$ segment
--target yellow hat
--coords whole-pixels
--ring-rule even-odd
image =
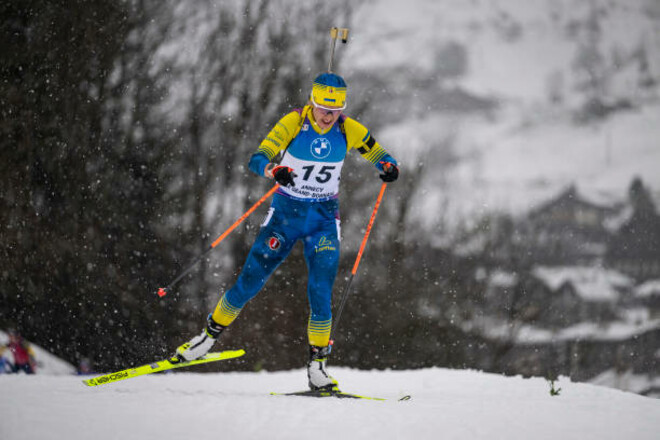
[[[317,76],[313,83],[312,91],[310,97],[314,105],[321,108],[332,110],[345,109],[346,105],[347,85],[342,77],[333,73],[324,73]]]

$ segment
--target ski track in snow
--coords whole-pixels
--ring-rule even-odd
[[[550,397],[548,382],[541,378],[508,377],[465,370],[430,369],[411,371],[360,371],[343,368],[332,368],[344,391],[393,399],[386,402],[324,398],[269,396],[270,391],[285,392],[305,389],[307,379],[303,370],[268,373],[225,373],[215,374],[181,373],[147,376],[89,389],[76,376],[0,376],[0,438],[4,440],[59,439],[161,439],[165,438],[286,439],[330,438],[335,439],[563,439],[656,439],[660,428],[660,400],[596,386],[571,382],[563,377],[554,385],[561,388],[560,396]],[[407,394],[412,394],[412,400],[400,402],[395,400]]]

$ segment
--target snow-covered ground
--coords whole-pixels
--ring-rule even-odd
[[[656,439],[660,430],[660,400],[591,385],[574,383],[562,378],[554,386],[562,389],[559,396],[551,396],[549,383],[539,378],[506,377],[472,371],[437,369],[372,372],[333,368],[344,390],[393,399],[385,402],[270,396],[270,391],[291,391],[304,388],[306,379],[304,370],[271,373],[173,374],[148,376],[93,388],[83,385],[79,377],[45,376],[0,376],[0,438],[5,440],[60,439],[110,440],[182,438],[263,439],[461,439],[554,440],[613,439]],[[411,393],[412,400],[400,402],[396,398]]]

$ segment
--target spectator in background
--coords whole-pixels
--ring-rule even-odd
[[[21,370],[27,374],[35,374],[36,370],[36,364],[34,356],[34,352],[29,343],[23,339],[21,335],[16,330],[9,330],[9,341],[7,347],[14,357],[14,362],[12,368],[12,372],[17,373]]]
[[[91,360],[88,358],[82,358],[79,363],[77,371],[78,376],[79,375],[88,375],[93,374]]]
[[[6,346],[0,346],[0,374],[10,373],[13,372],[13,365],[10,360],[6,357],[5,356],[8,351]]]

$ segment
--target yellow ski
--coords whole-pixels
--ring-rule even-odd
[[[210,353],[198,359],[191,361],[181,361],[177,356],[167,359],[161,360],[156,362],[103,375],[89,379],[83,380],[83,383],[88,386],[97,386],[115,382],[126,379],[178,368],[241,357],[246,353],[243,349]]]

